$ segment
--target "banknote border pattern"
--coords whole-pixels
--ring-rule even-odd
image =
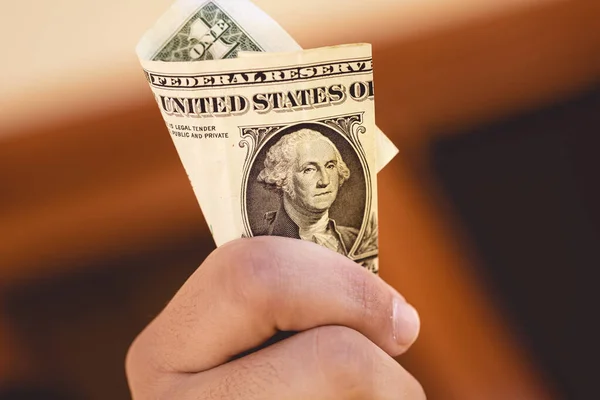
[[[357,262],[378,258],[378,233],[376,212],[372,211],[372,195],[373,189],[372,185],[371,172],[364,149],[358,137],[368,131],[363,124],[363,112],[306,120],[301,120],[285,124],[271,125],[258,125],[240,126],[240,138],[239,147],[247,149],[243,170],[243,178],[241,188],[241,196],[242,218],[244,226],[243,237],[253,237],[249,220],[246,195],[251,171],[257,156],[265,145],[279,132],[284,129],[295,125],[307,123],[321,124],[335,131],[348,142],[358,156],[363,169],[366,187],[366,204],[361,226],[357,239],[348,254],[349,258]]]
[[[275,67],[226,70],[215,72],[206,72],[193,74],[187,73],[161,73],[144,69],[146,79],[152,88],[168,90],[195,90],[209,88],[247,87],[255,85],[280,85],[284,83],[320,80],[342,75],[353,76],[373,73],[372,57],[359,57],[361,58],[333,60],[326,62],[307,63],[299,65],[284,65]],[[355,63],[360,64],[360,69],[348,71],[335,71],[334,66]],[[302,69],[314,69],[314,75],[302,75]],[[285,77],[274,78],[275,73],[282,73]]]

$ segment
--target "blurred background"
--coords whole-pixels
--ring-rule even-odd
[[[377,122],[401,152],[380,174],[380,223],[381,275],[420,310],[422,325],[420,340],[399,361],[421,381],[431,400],[547,400],[599,398],[597,386],[599,288],[594,274],[600,263],[600,2],[588,0],[415,0],[326,1],[256,0],[257,4],[278,21],[304,48],[361,41],[374,44]],[[131,342],[215,247],[133,50],[139,38],[170,4],[172,0],[20,0],[0,0],[0,89],[0,399],[130,399],[124,373],[124,355]]]

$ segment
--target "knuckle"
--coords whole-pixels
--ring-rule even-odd
[[[264,238],[241,239],[228,245],[219,256],[222,269],[216,273],[222,273],[225,279],[227,289],[233,297],[243,303],[250,301],[256,305],[263,303],[267,306],[273,302],[284,285],[285,280],[284,265],[281,260],[274,242]]]
[[[407,373],[408,377],[405,381],[404,386],[406,394],[405,398],[412,400],[426,400],[426,395],[423,387],[418,380],[411,375]]]
[[[372,381],[371,377],[374,371],[375,361],[370,342],[361,334],[348,328],[332,326],[318,329],[315,334],[315,349],[319,371],[326,387],[330,387],[333,393],[338,394],[342,393],[348,396],[366,396],[370,395],[366,382]]]
[[[152,366],[152,362],[150,360],[149,351],[147,350],[148,346],[144,342],[147,335],[147,329],[145,329],[132,342],[127,350],[125,358],[125,372],[129,380],[134,381],[144,374],[144,370]]]
[[[322,384],[333,398],[387,398],[391,395],[399,399],[426,400],[426,396],[422,386],[415,378],[364,336],[358,332],[342,326],[328,326],[315,329],[313,339],[317,366]]]
[[[149,393],[159,394],[163,392],[165,388],[164,382],[164,377],[159,371],[160,368],[154,365],[154,360],[147,356],[149,352],[146,345],[140,343],[143,338],[143,333],[132,342],[127,351],[125,359],[125,376],[131,393],[134,398],[142,398]]]
[[[269,387],[277,384],[280,380],[278,369],[271,363],[267,361],[254,362],[250,359],[243,363],[239,363],[225,378],[219,385],[218,392],[223,394],[222,398],[241,399],[254,398],[253,394],[267,392]]]
[[[361,270],[347,269],[345,280],[347,285],[346,292],[350,301],[353,305],[359,319],[369,321],[371,324],[380,321],[388,322],[390,302],[388,290],[382,290],[382,286],[377,284],[374,277],[366,274]]]
[[[125,360],[125,372],[128,380],[131,381],[133,380],[136,374],[137,354],[137,339],[130,346],[127,350]]]
[[[425,391],[422,385],[415,379],[414,381],[415,385],[414,392],[414,399],[417,400],[426,400],[427,398]]]

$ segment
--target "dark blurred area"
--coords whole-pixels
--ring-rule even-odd
[[[467,229],[481,260],[482,273],[505,307],[519,336],[532,351],[564,399],[589,399],[598,397],[596,366],[599,355],[597,310],[600,300],[596,278],[600,260],[600,158],[600,88],[596,86],[583,93],[529,113],[525,113],[458,136],[437,140],[432,146],[432,162],[434,169],[458,216]]]
[[[127,388],[124,371],[125,354],[133,339],[165,305],[172,296],[212,249],[210,242],[201,237],[191,237],[189,241],[174,251],[148,251],[145,255],[105,261],[101,264],[79,265],[80,270],[73,273],[16,286],[5,293],[5,315],[11,320],[15,334],[26,347],[34,367],[35,374],[29,377],[25,387],[12,387],[6,395],[8,399],[55,399],[93,399],[126,398]]]
[[[373,43],[377,97],[377,124],[399,148],[400,153],[379,175],[381,276],[417,306],[422,322],[421,338],[399,361],[420,380],[431,400],[585,400],[598,398],[595,380],[598,349],[597,307],[600,303],[594,272],[600,265],[600,24],[600,2],[559,0],[534,2],[530,5],[470,18],[428,31],[390,32],[388,39]],[[159,312],[215,246],[150,91],[131,84],[137,101],[117,109],[102,108],[89,115],[78,114],[35,128],[12,127],[0,137],[0,400],[97,400],[130,398],[124,368],[125,355],[132,340]],[[304,48],[327,44],[321,35],[308,30],[295,33]]]

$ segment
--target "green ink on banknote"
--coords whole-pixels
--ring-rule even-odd
[[[245,51],[260,52],[265,51],[237,23],[213,2],[208,2],[187,20],[183,25],[156,54],[153,58],[154,61],[164,61],[168,62],[181,61],[198,61],[233,58],[237,58],[238,51]]]

